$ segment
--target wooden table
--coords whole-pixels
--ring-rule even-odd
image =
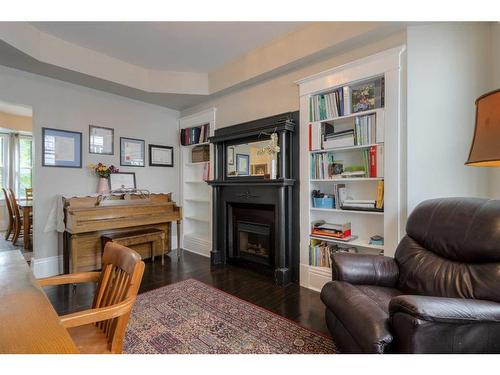
[[[31,272],[25,260],[19,251],[10,251],[0,252],[0,353],[34,354],[39,353],[51,354],[68,353],[78,353],[77,349],[68,332],[61,324],[58,316],[51,304]]]
[[[23,219],[23,245],[25,250],[28,250],[30,247],[30,238],[31,218],[31,214],[33,206],[33,199],[18,199],[17,201],[20,211],[22,211]]]

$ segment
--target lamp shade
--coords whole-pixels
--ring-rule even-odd
[[[476,119],[474,135],[468,159],[465,165],[491,167],[496,166],[500,166],[500,90],[496,90],[479,97],[476,101]]]

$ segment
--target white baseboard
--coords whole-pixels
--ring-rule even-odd
[[[58,275],[61,273],[63,260],[62,256],[54,256],[45,258],[35,259],[37,258],[32,259],[31,264],[32,269],[34,274],[37,278],[49,277],[50,276]]]
[[[190,235],[186,234],[183,239],[182,248],[187,251],[207,257],[210,257],[211,246],[211,242],[205,239],[198,237],[194,235]]]
[[[208,253],[192,250],[193,249],[183,248],[182,251],[186,251],[192,253],[209,258],[210,258],[210,253],[206,254]]]
[[[316,267],[305,264],[300,264],[300,285],[302,286],[318,292],[321,292],[322,287],[328,282],[332,280],[332,275],[331,270],[319,267]]]

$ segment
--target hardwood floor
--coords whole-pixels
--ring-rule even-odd
[[[158,257],[154,265],[147,259],[145,272],[141,286],[140,293],[190,278],[196,279],[296,322],[305,327],[324,334],[329,335],[324,318],[324,308],[318,293],[294,284],[284,287],[275,286],[271,279],[248,270],[230,265],[211,267],[209,259],[186,251],[182,255],[181,261],[177,263],[177,258],[174,252],[165,257],[165,263],[163,267]],[[65,314],[89,307],[92,302],[94,287],[90,285],[79,285],[74,293],[71,286],[55,287],[48,287],[44,288],[49,298],[59,314]]]

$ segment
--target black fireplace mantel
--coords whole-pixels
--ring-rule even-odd
[[[215,130],[214,136],[209,139],[214,146],[214,169],[215,179],[208,182],[213,188],[213,226],[213,247],[211,253],[211,264],[235,263],[232,257],[234,242],[234,217],[235,207],[247,207],[246,212],[250,212],[252,207],[272,207],[274,213],[273,234],[273,269],[268,270],[277,284],[282,285],[298,281],[299,247],[299,199],[298,178],[299,174],[298,155],[299,143],[297,127],[299,120],[299,111],[282,114]],[[226,171],[226,150],[228,145],[255,140],[263,133],[269,134],[275,131],[278,135],[280,150],[277,161],[279,174],[277,179],[266,179],[262,176],[228,177]]]

